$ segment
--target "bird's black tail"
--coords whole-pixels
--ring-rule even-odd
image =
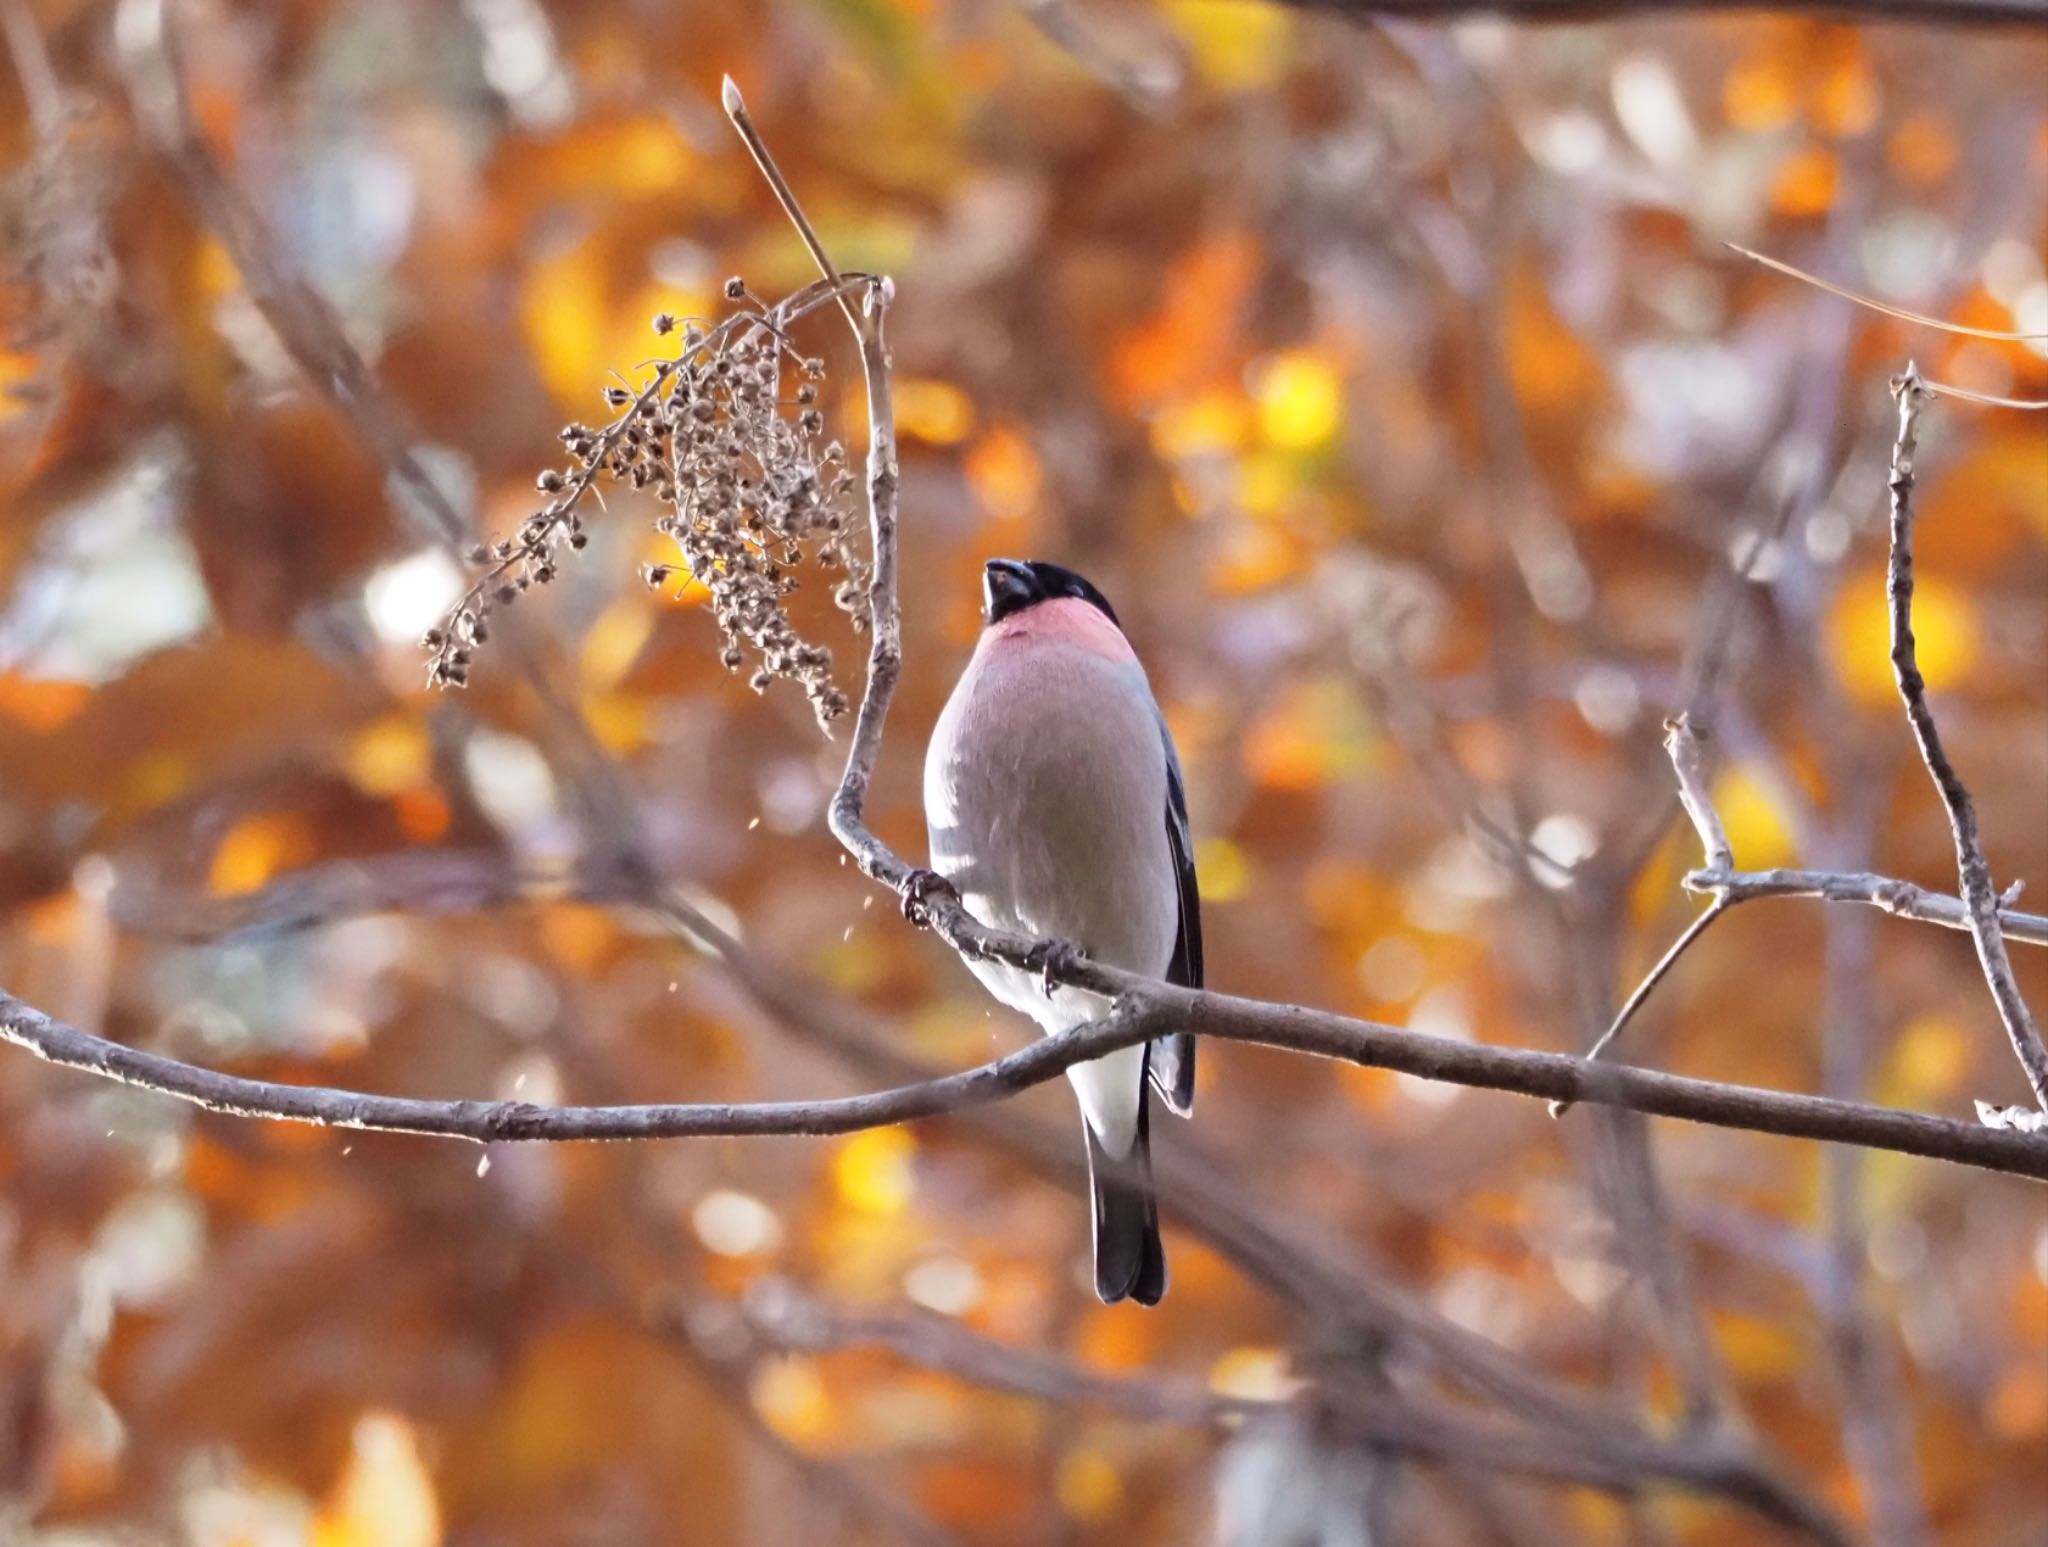
[[[1148,1119],[1149,1098],[1141,1084],[1136,1136],[1127,1156],[1111,1157],[1084,1119],[1092,1198],[1094,1271],[1097,1295],[1107,1305],[1128,1297],[1145,1306],[1157,1305],[1166,1290],[1168,1276],[1158,1226],[1158,1215],[1150,1165]]]

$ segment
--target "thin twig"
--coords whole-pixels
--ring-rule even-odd
[[[1968,907],[1962,899],[1895,878],[1867,872],[1843,872],[1776,869],[1757,871],[1702,869],[1688,873],[1680,883],[1688,891],[1721,895],[1734,903],[1769,897],[1807,897],[1867,904],[1898,917],[1961,931],[1972,929]],[[2023,911],[2001,904],[1996,912],[2007,941],[2048,947],[2048,916]]]
[[[1587,1051],[1588,1060],[1600,1059],[1621,1034],[1650,994],[1687,950],[1731,905],[1724,895],[1717,898],[1690,923],[1663,955],[1623,1005],[1606,1030]],[[1569,1108],[1569,1103],[1555,1101],[1550,1104],[1549,1113],[1554,1118],[1561,1117]]]
[[[828,285],[839,294],[839,306],[857,335],[861,334],[861,326],[844,291],[840,274],[754,124],[735,81],[727,74],[722,82],[722,104],[727,115]]]
[[[1830,281],[1783,260],[1772,257],[1732,241],[1723,244],[1745,258],[1881,314],[1946,333],[2000,342],[2029,342],[2048,339],[2048,334],[1989,329],[1945,320],[1903,308]]]
[[[1665,745],[1677,777],[1680,801],[1698,833],[1710,867],[1733,868],[1732,847],[1708,793],[1702,769],[1699,739],[1692,726],[1689,712],[1683,712],[1666,723]],[[1679,959],[1731,905],[1727,897],[1718,897],[1675,940],[1588,1051],[1588,1059],[1600,1059]],[[1560,1118],[1570,1109],[1571,1101],[1553,1101],[1549,1107],[1550,1117]]]
[[[2039,1105],[2048,1110],[2048,1051],[2017,987],[2001,927],[1998,893],[1983,849],[1974,802],[1944,749],[1927,697],[1927,685],[1918,666],[1911,611],[1914,586],[1912,541],[1914,520],[1912,497],[1920,410],[1926,394],[1916,368],[1911,362],[1893,385],[1899,416],[1889,481],[1890,549],[1887,578],[1893,672],[1915,740],[1947,814],[1957,854],[1962,897],[1969,914],[1970,931],[1997,1010]]]
[[[1708,791],[1702,767],[1700,738],[1693,726],[1688,712],[1666,722],[1665,748],[1673,766],[1681,802],[1700,839],[1710,871],[1730,871],[1734,869],[1732,847]]]

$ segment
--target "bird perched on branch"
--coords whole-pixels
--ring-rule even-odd
[[[1137,657],[1103,593],[1071,570],[1046,562],[995,559],[984,566],[984,628],[974,653],[939,720],[926,757],[924,794],[933,867],[957,889],[967,910],[986,925],[1068,943],[1097,961],[1195,988],[1203,983],[1199,903],[1182,774],[1174,745]],[[1190,1115],[1195,1085],[1194,1038],[1179,1032],[1069,1069],[1082,1111],[1092,1189],[1095,1284],[1101,1300],[1157,1304],[1167,1284],[1150,1164],[1148,1082],[1175,1114]],[[1102,997],[1069,987],[1053,991],[1034,974],[1002,962],[977,960],[968,965],[995,996],[1056,1036],[1099,1018],[1108,1006]]]

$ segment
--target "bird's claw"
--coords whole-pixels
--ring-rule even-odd
[[[1033,946],[1023,959],[1026,970],[1040,975],[1043,993],[1050,999],[1063,979],[1074,971],[1083,959],[1083,953],[1074,943],[1060,939],[1046,939]]]
[[[906,877],[901,889],[901,909],[906,920],[916,927],[929,928],[933,922],[931,902],[934,897],[950,895],[957,899],[957,893],[950,882],[933,870],[916,867]]]

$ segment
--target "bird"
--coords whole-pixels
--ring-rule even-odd
[[[996,558],[982,568],[983,627],[975,648],[936,724],[924,764],[924,795],[932,868],[981,924],[1071,946],[1093,960],[1196,989],[1204,983],[1200,905],[1184,780],[1177,751],[1144,669],[1107,598],[1079,573],[1051,562]],[[1091,1190],[1095,1289],[1101,1301],[1157,1305],[1168,1283],[1151,1168],[1148,1085],[1177,1116],[1192,1116],[1196,1047],[1192,1033],[1176,1032],[1068,1069],[1082,1114]],[[1032,1018],[1047,1036],[1065,1034],[1106,1014],[1108,1000],[1002,961],[967,959],[971,970],[998,1000]]]

